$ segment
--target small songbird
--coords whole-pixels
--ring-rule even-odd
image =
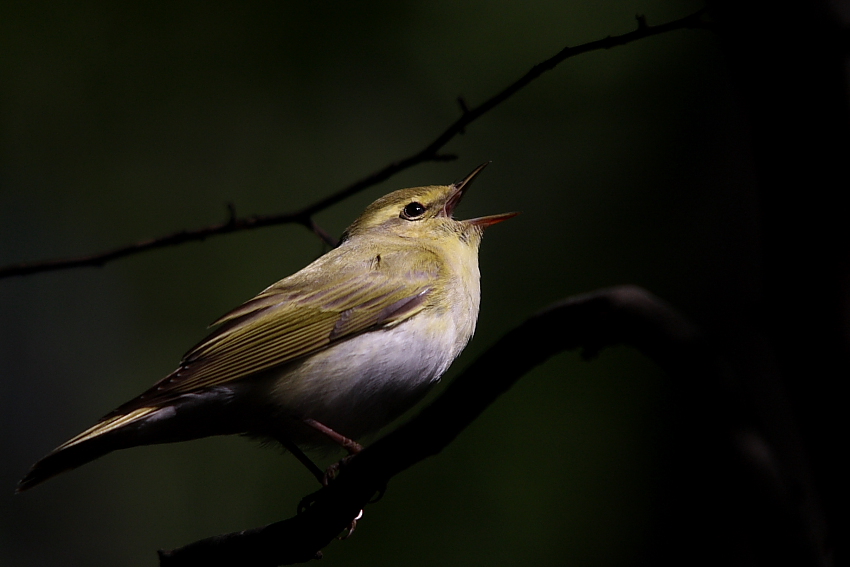
[[[79,466],[115,450],[142,445],[184,441],[213,435],[240,434],[279,441],[321,479],[323,473],[299,449],[338,444],[355,453],[360,447],[353,440],[382,428],[417,403],[460,353],[474,333],[480,302],[478,250],[484,228],[515,216],[516,212],[459,221],[452,218],[453,211],[485,163],[455,185],[401,189],[374,201],[344,233],[340,245],[296,273],[276,283],[212,324],[219,327],[185,355],[178,368],[144,393],[122,405],[36,463],[19,484],[18,491],[26,490],[60,473]]]

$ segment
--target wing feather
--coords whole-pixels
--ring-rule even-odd
[[[353,335],[403,321],[421,311],[432,295],[433,283],[439,277],[440,265],[436,256],[425,250],[416,250],[415,262],[411,262],[411,251],[383,252],[377,261],[353,265],[345,260],[343,246],[324,256],[303,270],[271,286],[256,297],[214,322],[220,327],[187,353],[176,371],[158,383],[142,396],[146,404],[198,389],[227,383],[311,354]],[[397,270],[404,265],[412,266],[410,270]]]

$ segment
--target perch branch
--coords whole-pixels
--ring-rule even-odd
[[[413,419],[351,458],[331,484],[310,497],[306,510],[292,518],[263,527],[205,539],[171,551],[160,551],[161,567],[232,565],[264,567],[308,561],[321,556],[321,550],[342,532],[394,475],[441,451],[502,394],[531,369],[561,351],[580,348],[591,353],[619,344],[634,346],[671,375],[673,389],[682,390],[679,407],[686,415],[675,457],[677,477],[667,478],[682,507],[674,519],[681,548],[668,541],[668,552],[677,559],[701,551],[689,538],[714,531],[718,524],[715,513],[721,512],[725,523],[741,522],[752,557],[768,558],[767,564],[789,564],[812,567],[828,566],[819,538],[812,538],[821,520],[800,507],[792,475],[756,427],[757,419],[737,388],[724,357],[688,320],[664,302],[636,286],[621,286],[572,298],[545,309],[505,335],[451,383],[440,397]],[[715,510],[694,507],[694,488],[704,493]]]
[[[205,539],[171,551],[160,551],[160,566],[221,565],[267,566],[307,561],[321,555],[321,550],[345,529],[370,500],[393,476],[445,448],[496,399],[532,368],[555,354],[568,349],[583,348],[595,351],[611,345],[624,344],[635,346],[665,369],[675,372],[690,364],[690,368],[705,368],[710,358],[703,353],[703,343],[696,328],[670,307],[640,288],[625,286],[573,298],[542,311],[505,335],[451,383],[440,397],[413,419],[351,458],[334,481],[317,493],[313,502],[304,512],[292,518],[263,527]]]
[[[327,237],[317,230],[312,218],[316,214],[365,189],[383,182],[398,173],[421,163],[455,159],[456,156],[441,153],[442,148],[457,135],[463,133],[468,125],[568,58],[592,51],[608,49],[649,37],[682,29],[706,29],[711,26],[702,19],[704,11],[700,11],[677,20],[653,26],[639,18],[637,30],[620,35],[608,37],[573,47],[566,47],[555,55],[537,64],[524,75],[503,90],[477,106],[469,107],[461,101],[462,114],[435,139],[418,152],[394,162],[346,187],[297,211],[282,214],[258,215],[238,218],[233,215],[225,222],[201,228],[180,231],[161,237],[149,239],[103,252],[77,257],[36,262],[10,264],[0,268],[0,279],[72,268],[102,266],[117,259],[156,249],[204,240],[211,237],[241,231],[284,224],[301,224],[317,234],[327,242],[333,242],[333,238]]]

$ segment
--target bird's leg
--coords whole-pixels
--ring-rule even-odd
[[[341,460],[329,466],[320,480],[325,487],[337,475],[341,467],[344,466],[348,459],[349,459],[364,449],[360,444],[350,439],[321,423],[311,418],[303,418],[303,422],[323,434],[346,450],[350,454]],[[347,532],[338,539],[346,539],[352,535],[356,527],[358,520],[362,518],[363,510],[360,510],[360,512],[347,528]]]
[[[363,448],[360,444],[342,435],[332,429],[317,421],[310,418],[303,418],[302,421],[307,425],[319,431],[347,450],[349,455],[338,462],[330,466],[319,480],[326,486],[329,481],[337,474],[342,465],[343,467],[348,459],[360,452]],[[386,490],[385,485],[370,502],[372,503],[376,502],[382,498]]]
[[[337,475],[341,467],[345,465],[348,459],[360,452],[363,448],[360,444],[344,436],[327,426],[311,418],[303,418],[302,421],[307,425],[315,429],[345,449],[349,454],[348,456],[328,467],[325,472],[320,482],[325,486]]]
[[[307,425],[315,429],[326,436],[346,450],[350,455],[354,455],[360,452],[363,448],[360,444],[344,436],[327,426],[311,418],[303,418],[302,421]]]
[[[268,435],[279,443],[302,463],[324,487],[326,473],[321,469],[292,441],[287,433],[279,430]],[[315,500],[318,491],[305,496],[299,503],[297,509],[297,513],[300,514],[306,510]]]
[[[287,438],[282,436],[278,440],[284,448],[291,452],[317,479],[322,484],[326,473],[320,469],[298,446]]]

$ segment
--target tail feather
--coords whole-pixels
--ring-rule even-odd
[[[18,485],[15,492],[23,492],[63,472],[73,469],[98,458],[114,450],[140,444],[131,442],[129,432],[126,427],[145,418],[159,409],[154,407],[138,408],[127,414],[113,415],[106,418],[55,449],[36,463]]]
[[[136,399],[123,405],[91,427],[57,448],[35,464],[29,472],[18,484],[17,492],[25,491],[61,473],[75,468],[116,450],[143,445],[178,442],[215,435],[237,434],[252,430],[256,417],[256,405],[234,402],[234,387],[210,388],[163,400]]]

